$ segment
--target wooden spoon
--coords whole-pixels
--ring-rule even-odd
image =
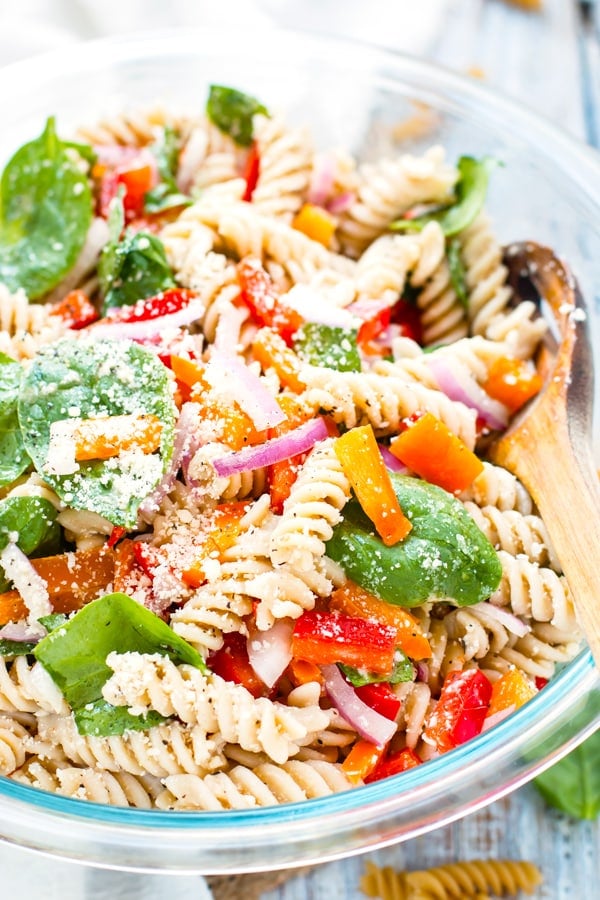
[[[578,619],[597,665],[600,670],[600,487],[592,452],[593,362],[586,307],[575,280],[550,249],[533,242],[512,244],[505,252],[505,262],[509,269],[509,278],[518,299],[534,299],[539,307],[547,303],[553,315],[548,337],[541,349],[538,360],[538,370],[545,380],[545,385],[538,397],[519,414],[505,433],[490,445],[488,457],[517,476],[529,491],[546,526],[571,590]]]

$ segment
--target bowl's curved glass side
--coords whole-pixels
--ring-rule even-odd
[[[188,111],[201,108],[209,81],[228,83],[258,95],[273,109],[284,109],[290,120],[313,126],[319,146],[343,145],[366,159],[401,149],[394,141],[395,125],[414,110],[414,100],[435,110],[432,132],[402,147],[417,152],[434,142],[445,144],[452,159],[461,154],[492,155],[503,161],[492,182],[488,205],[501,241],[531,238],[552,245],[571,265],[590,304],[598,294],[600,258],[600,167],[593,155],[544,122],[476,84],[411,59],[327,39],[272,33],[248,43],[246,35],[205,30],[105,42],[70,48],[69,54],[18,64],[0,73],[1,159],[40,130],[48,113],[55,113],[62,134],[82,121],[157,102]],[[104,807],[45,794],[0,778],[0,838],[49,853],[101,865],[151,871],[228,872],[291,866],[343,856],[415,836],[466,814],[519,786],[565,753],[600,724],[600,682],[588,654],[583,654],[526,706],[491,731],[447,755],[395,778],[345,794],[288,806],[229,813],[165,813]]]
[[[539,696],[496,727],[447,755],[389,780],[324,799],[248,811],[208,813],[186,813],[120,809],[60,798],[0,778],[0,834],[5,840],[46,853],[97,865],[142,871],[172,871],[209,874],[291,867],[330,860],[408,839],[437,828],[470,813],[517,788],[563,756],[600,725],[600,678],[587,652],[545,689],[546,702]],[[573,679],[581,688],[575,696],[572,689]],[[549,703],[554,715],[547,715]]]

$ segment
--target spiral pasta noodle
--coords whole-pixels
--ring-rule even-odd
[[[48,673],[39,662],[29,663],[27,656],[18,656],[11,662],[7,662],[5,657],[0,656],[0,711],[9,713],[20,712],[44,712],[65,714],[68,708],[62,694]]]
[[[29,735],[28,730],[19,722],[7,716],[0,716],[0,775],[9,775],[24,764],[26,755],[25,742]]]
[[[12,293],[0,282],[0,351],[17,360],[33,358],[40,348],[57,340],[66,332],[66,327],[60,317],[54,316],[48,307],[30,302],[22,289]]]
[[[430,897],[440,900],[467,900],[471,898],[486,898],[489,892],[495,896],[516,896],[520,890],[530,895],[542,881],[541,872],[535,864],[527,861],[497,860],[474,860],[449,864],[419,871],[398,871],[390,867],[380,867],[368,860],[360,886],[365,896],[387,900],[419,900]]]
[[[306,194],[309,183],[313,154],[312,143],[306,129],[293,129],[286,124],[282,117],[276,116],[269,118],[263,115],[259,115],[254,118],[254,137],[260,162],[259,176],[251,198],[252,203],[261,213],[289,221],[298,210]]]

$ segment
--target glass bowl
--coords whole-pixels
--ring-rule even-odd
[[[429,108],[432,131],[403,145],[413,152],[439,141],[447,147],[450,157],[491,154],[505,163],[495,174],[487,203],[502,242],[530,238],[551,246],[570,263],[591,308],[600,302],[600,163],[592,152],[540,118],[482,86],[417,60],[342,41],[272,30],[253,35],[204,29],[152,34],[80,45],[8,67],[0,72],[0,158],[4,159],[21,143],[39,132],[48,114],[56,114],[61,134],[80,122],[92,122],[101,115],[160,101],[177,109],[200,110],[210,81],[232,85],[260,97],[269,107],[285,109],[288,120],[310,124],[321,146],[343,145],[365,160],[394,150],[394,127],[417,109]],[[517,788],[564,755],[600,725],[600,679],[588,652],[583,652],[524,707],[487,732],[450,753],[399,776],[327,798],[269,808],[216,813],[166,812],[112,808],[43,793],[0,778],[0,836],[7,841],[50,854],[103,866],[142,871],[226,873],[295,866],[328,860],[414,837],[470,813]],[[597,314],[594,318],[595,346],[600,346]]]

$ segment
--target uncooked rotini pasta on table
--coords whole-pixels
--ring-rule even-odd
[[[0,775],[74,798],[127,806],[206,810],[261,806],[316,798],[401,773],[459,746],[530,700],[582,641],[560,565],[529,494],[510,473],[485,461],[485,441],[542,388],[533,357],[546,328],[530,302],[515,303],[484,201],[493,161],[448,157],[441,146],[360,165],[345,149],[315,146],[310,133],[236,89],[212,85],[203,114],[176,117],[161,109],[125,114],[59,137],[54,119],[10,159],[1,178],[0,248]]]

